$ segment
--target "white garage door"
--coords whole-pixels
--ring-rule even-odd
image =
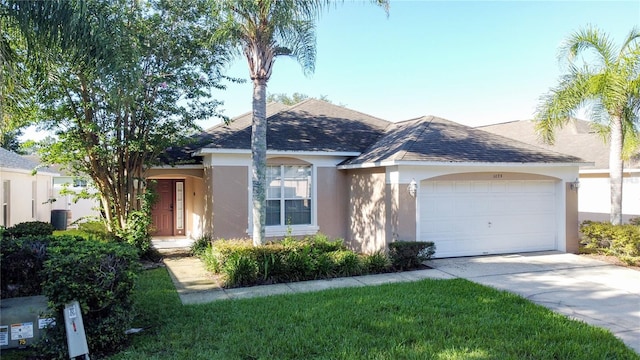
[[[425,241],[434,241],[436,245],[436,257],[447,257],[548,250],[556,250],[556,224],[555,185],[553,181],[541,181],[505,180],[503,181],[422,181],[420,189],[420,240]]]

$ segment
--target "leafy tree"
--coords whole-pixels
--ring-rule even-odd
[[[26,53],[23,49],[25,40],[10,17],[0,17],[0,60],[0,147],[14,151],[19,151],[18,137],[22,134],[21,128],[30,125],[35,119],[37,109],[34,99],[34,85],[29,70],[24,66],[20,66],[26,61]]]
[[[316,50],[315,35],[315,22],[324,7],[329,4],[330,0],[256,0],[252,1],[218,0],[213,2],[214,9],[221,12],[225,20],[217,34],[218,38],[241,50],[248,63],[250,78],[253,83],[251,152],[252,157],[252,236],[254,245],[264,244],[266,208],[265,196],[266,178],[266,87],[272,73],[276,57],[281,56],[292,56],[299,62],[306,74],[314,71]],[[375,2],[388,10],[388,0],[376,0]]]
[[[538,132],[547,143],[554,143],[554,129],[565,125],[576,111],[586,105],[591,105],[592,119],[601,125],[607,135],[610,148],[609,160],[611,193],[611,207],[610,222],[615,225],[621,223],[622,215],[622,188],[623,150],[625,142],[629,145],[637,143],[640,107],[640,33],[635,27],[618,49],[608,36],[595,27],[588,27],[571,35],[561,47],[561,57],[567,59],[569,63],[568,72],[561,79],[559,84],[543,97],[536,115]],[[578,55],[586,55],[581,62],[576,61]]]
[[[303,101],[309,98],[309,96],[305,94],[295,92],[290,95],[284,93],[268,94],[267,97],[267,103],[272,102],[278,102],[288,106],[294,105]],[[318,98],[321,100],[331,103],[331,102],[326,95],[322,95]]]
[[[287,93],[268,94],[267,97],[266,102],[278,102],[288,106],[294,105],[305,100],[309,98],[309,96],[305,94],[294,92],[290,97]]]
[[[41,78],[43,86],[38,98],[44,115],[42,122],[57,131],[58,141],[46,149],[43,155],[46,161],[62,165],[74,175],[88,174],[97,187],[108,230],[126,238],[128,232],[136,231],[133,219],[139,216],[145,185],[145,172],[166,148],[182,141],[184,135],[197,127],[193,121],[213,116],[219,103],[211,97],[213,89],[220,88],[221,66],[226,60],[224,49],[210,42],[215,24],[207,3],[197,0],[132,2],[124,0],[67,0],[45,2],[15,2],[12,6],[12,14],[27,25],[23,27],[27,38],[33,37],[33,49],[38,49],[38,62],[31,67],[48,74]],[[82,18],[83,26],[61,29],[70,33],[35,34],[42,28],[54,28],[59,19],[56,8],[48,5],[52,2],[63,5],[73,13],[71,19]],[[32,16],[23,16],[43,3],[47,3]]]

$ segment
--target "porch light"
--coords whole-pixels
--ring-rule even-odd
[[[407,188],[408,191],[410,196],[414,198],[416,197],[417,189],[417,184],[415,180],[416,179],[412,179]]]
[[[579,180],[576,178],[577,179],[573,182],[570,182],[569,185],[571,190],[576,191],[578,191],[580,184]]]

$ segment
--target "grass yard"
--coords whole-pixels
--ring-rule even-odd
[[[153,327],[133,336],[131,347],[110,359],[590,359],[640,359],[638,355],[607,331],[565,318],[515,295],[498,291],[463,280],[434,280],[372,287],[341,289],[313,293],[217,302],[209,304],[182,306],[165,268],[142,272],[136,298],[139,311],[137,325]]]

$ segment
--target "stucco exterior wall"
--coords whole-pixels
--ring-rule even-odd
[[[52,207],[48,201],[52,195],[52,176],[40,173],[33,175],[25,171],[10,171],[6,169],[0,169],[0,204],[5,202],[3,187],[6,180],[9,184],[9,200],[8,223],[2,224],[5,217],[4,211],[2,206],[0,206],[0,224],[9,227],[19,223],[31,221],[37,221],[50,222],[51,211]],[[35,204],[35,213],[33,208]]]
[[[188,237],[197,238],[203,235],[204,231],[204,204],[205,206],[204,197],[204,183],[202,178],[187,177],[185,180],[185,206],[186,234]]]
[[[346,241],[347,246],[358,252],[365,253],[372,253],[381,249],[385,249],[387,242],[392,239],[387,239],[386,220],[388,200],[386,194],[386,173],[384,168],[351,170],[347,171],[349,186],[349,205],[348,210],[349,218],[348,235]]]
[[[566,241],[566,247],[565,251],[569,253],[578,253],[579,247],[579,217],[578,213],[579,205],[579,198],[578,191],[572,189],[570,183],[565,183],[566,190]]]
[[[244,166],[213,166],[211,169],[211,175],[210,179],[212,199],[210,201],[212,205],[211,214],[209,219],[212,219],[212,235],[216,238],[246,238],[248,226],[248,168]]]
[[[396,184],[386,184],[386,193],[388,194],[386,204],[387,216],[386,237],[387,241],[414,241],[417,239],[416,232],[416,198],[411,197],[407,189],[409,184]]]
[[[317,216],[319,231],[332,238],[347,238],[347,229],[349,221],[349,214],[347,210],[349,202],[349,192],[347,182],[348,177],[346,173],[338,170],[334,167],[317,167]]]
[[[579,192],[579,221],[589,220],[596,221],[610,221],[610,186],[609,175],[606,171],[598,173],[581,173],[579,179],[580,183]],[[623,201],[622,207],[623,217],[622,215],[623,222],[628,222],[630,218],[640,217],[640,171],[629,172],[625,171],[623,178],[623,189],[622,193]]]
[[[212,190],[213,186],[212,171],[212,167],[205,167],[203,174],[203,184],[202,188],[203,194],[203,208],[202,231],[203,234],[213,234],[213,209]]]

